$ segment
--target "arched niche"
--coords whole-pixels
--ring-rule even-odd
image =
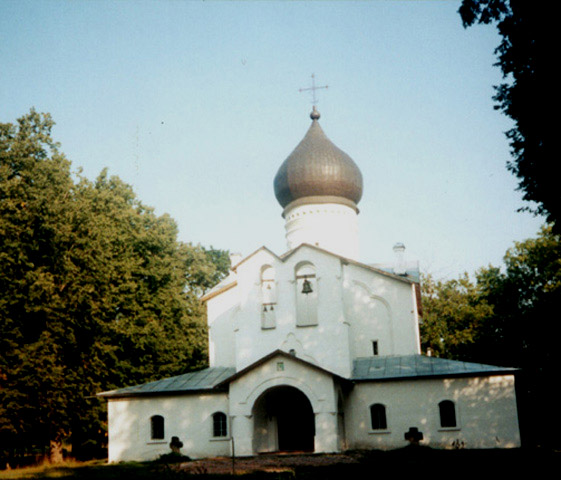
[[[261,325],[262,329],[272,329],[276,327],[276,312],[277,300],[276,273],[274,268],[270,265],[263,265],[261,269],[260,276],[261,312]]]
[[[315,266],[310,262],[299,262],[295,267],[296,305],[296,326],[303,327],[314,326],[318,324],[318,285]]]

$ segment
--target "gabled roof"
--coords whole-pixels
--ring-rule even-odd
[[[285,262],[298,251],[306,247],[337,258],[346,264],[351,264],[395,279],[409,283],[415,283],[415,279],[405,276],[395,274],[385,269],[370,265],[345,257],[315,245],[303,243],[279,256],[266,247],[262,246],[244,258],[234,266],[232,266],[232,270],[236,271],[239,266],[261,251],[265,251],[281,262]]]
[[[221,392],[226,391],[230,383],[262,365],[273,358],[280,357],[286,358],[331,376],[350,386],[354,383],[387,381],[392,380],[413,380],[431,378],[464,377],[486,376],[506,374],[515,374],[519,369],[458,361],[420,355],[365,357],[355,359],[351,379],[342,377],[324,368],[281,350],[276,350],[237,372],[234,367],[212,367],[135,386],[99,393],[98,397],[111,398],[122,398],[167,395],[177,395],[201,392]]]
[[[367,381],[382,381],[387,380],[441,377],[482,376],[506,374],[514,374],[518,369],[505,367],[500,367],[477,363],[457,361],[422,355],[408,355],[406,356],[387,356],[358,358],[354,362],[351,380],[356,382]]]
[[[345,265],[353,265],[399,281],[411,284],[415,284],[419,282],[419,277],[418,272],[410,272],[405,276],[395,274],[387,269],[380,268],[347,258],[317,246],[305,243],[303,243],[298,246],[286,252],[280,256],[276,254],[266,247],[262,246],[231,267],[231,274],[214,287],[211,290],[201,297],[201,301],[205,302],[214,297],[228,290],[237,286],[236,273],[238,267],[262,251],[266,252],[279,261],[284,262],[301,249],[306,247],[337,258]]]
[[[410,278],[407,276],[398,275],[383,269],[354,260],[329,251],[315,245],[303,243],[297,247],[287,252],[280,257],[282,261],[286,260],[301,248],[306,247],[325,253],[338,258],[344,264],[353,265],[390,278],[410,284],[417,283],[415,279]]]
[[[231,367],[213,367],[205,369],[155,381],[139,385],[127,387],[97,394],[101,397],[114,398],[144,396],[179,394],[190,393],[204,391],[217,390],[217,386],[225,379],[231,376],[235,373],[235,368]]]
[[[283,357],[304,365],[321,372],[332,376],[343,381],[347,381],[349,380],[321,367],[296,356],[278,349],[263,357],[229,377],[223,380],[217,387],[222,387],[241,377],[275,357]]]

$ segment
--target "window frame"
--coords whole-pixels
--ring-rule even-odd
[[[228,438],[228,418],[226,414],[222,411],[218,411],[212,414],[212,439],[224,439]]]
[[[443,399],[438,403],[439,423],[439,430],[445,431],[454,430],[460,430],[459,416],[456,402],[450,399]],[[453,425],[452,423],[450,420],[453,420]]]
[[[369,408],[369,412],[370,420],[369,425],[370,429],[370,433],[389,433],[388,424],[388,417],[387,412],[388,410],[385,404],[377,402],[370,405]],[[377,426],[375,426],[375,421]],[[379,414],[383,414],[383,416]],[[373,414],[376,413],[376,415]]]
[[[165,442],[165,418],[161,415],[157,414],[150,417],[150,440],[154,442]]]

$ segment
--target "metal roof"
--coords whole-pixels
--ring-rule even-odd
[[[395,380],[402,379],[440,377],[469,376],[479,376],[505,374],[512,374],[516,372],[516,368],[500,367],[477,363],[471,363],[421,355],[363,357],[355,360],[352,375],[350,382]],[[236,373],[235,367],[210,367],[202,370],[143,384],[100,393],[99,397],[114,398],[193,393],[203,391],[222,391],[221,388],[227,388],[228,383],[276,355],[284,355],[288,357],[287,353],[277,350],[259,360],[245,369]],[[294,360],[303,362],[330,374],[336,375],[296,357],[290,356]]]
[[[198,371],[192,372],[139,385],[127,387],[98,394],[98,396],[105,397],[121,397],[168,394],[187,393],[214,389],[214,387],[235,373],[235,368],[231,367],[212,367]]]
[[[468,376],[494,375],[504,373],[514,373],[517,369],[504,367],[500,367],[477,363],[471,363],[421,355],[409,355],[405,356],[390,356],[368,357],[359,358],[354,361],[352,376],[351,380],[356,381],[401,379],[425,377]]]
[[[313,121],[306,134],[302,140],[282,164],[277,173],[274,180],[274,187],[276,198],[283,207],[300,198],[314,196],[331,196],[351,200],[355,205],[360,201],[363,190],[363,179],[360,170],[351,157],[337,147],[328,139],[318,122],[319,114],[314,108],[311,117]]]

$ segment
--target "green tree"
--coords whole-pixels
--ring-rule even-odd
[[[551,159],[556,158],[554,124],[546,113],[550,108],[555,76],[552,67],[555,63],[550,52],[554,44],[554,15],[550,15],[544,3],[524,0],[463,0],[459,11],[465,28],[476,23],[486,24],[495,23],[502,39],[495,51],[498,65],[502,70],[504,82],[496,87],[495,106],[514,122],[514,126],[506,132],[510,144],[512,159],[507,166],[519,179],[519,188],[523,193],[523,198],[533,206],[526,209],[545,216],[548,222],[554,224],[557,232],[561,230],[561,206],[555,172]]]
[[[178,242],[176,225],[168,215],[157,216],[137,199],[131,187],[103,170],[94,182],[71,174],[70,164],[51,137],[53,122],[50,116],[32,111],[13,124],[0,124],[0,439],[4,451],[11,449],[49,448],[52,460],[61,460],[63,440],[71,438],[75,453],[86,444],[98,445],[104,434],[104,407],[94,394],[100,391],[146,381],[162,376],[173,375],[204,366],[207,358],[206,327],[200,295],[226,274],[228,259],[226,252]]]
[[[482,328],[489,320],[493,313],[493,308],[481,297],[477,286],[472,283],[466,273],[458,278],[450,280],[436,280],[430,275],[424,276],[421,283],[422,287],[422,298],[423,320],[420,328],[421,333],[422,351],[450,359],[475,360],[477,356],[477,342]]]
[[[561,334],[561,326],[558,321],[558,309],[561,302],[561,240],[550,225],[544,227],[536,238],[517,243],[505,254],[505,272],[495,268],[482,269],[478,274],[482,297],[494,305],[494,317],[480,343],[481,351],[486,352],[487,358],[501,358],[503,364],[519,367],[520,406],[523,413],[522,419],[527,438],[531,443],[556,447],[561,446],[556,433],[561,424],[561,419],[552,390],[552,382],[558,375],[561,364],[558,353],[558,340]]]
[[[552,379],[556,378],[561,367],[557,346],[561,331],[557,313],[561,300],[561,240],[550,225],[544,227],[537,237],[516,243],[504,254],[505,269],[491,266],[476,271],[474,284],[465,275],[457,279],[437,282],[429,276],[422,280],[423,323],[421,327],[423,350],[432,349],[436,355],[454,359],[479,362],[520,369],[517,377],[518,401],[524,443],[560,447],[555,431],[561,426],[561,418],[552,393]]]
[[[505,271],[492,267],[481,269],[477,274],[478,283],[482,297],[494,307],[494,315],[488,336],[493,338],[494,346],[489,346],[489,350],[498,350],[498,354],[510,365],[535,368],[551,365],[557,362],[557,336],[561,331],[561,327],[555,319],[555,312],[561,298],[561,245],[559,235],[555,234],[550,225],[542,228],[538,237],[515,243],[514,247],[507,251],[504,258]]]

